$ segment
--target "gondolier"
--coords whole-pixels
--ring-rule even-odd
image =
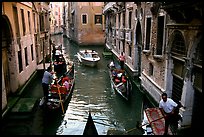
[[[119,57],[119,58],[121,69],[125,69],[124,68],[125,57],[122,51],[121,54]]]
[[[179,105],[170,98],[167,98],[167,94],[165,93],[163,93],[162,96],[162,98],[159,103],[159,107],[164,115],[165,117],[164,116],[165,120],[165,130],[164,135],[167,135],[168,133],[168,129],[169,125],[174,123],[175,122],[177,123],[178,110],[177,110],[179,106]]]
[[[48,95],[48,90],[49,86],[51,83],[53,79],[53,75],[54,71],[53,73],[51,67],[48,67],[46,71],[44,72],[42,80],[42,85],[44,94],[44,98],[47,103]]]

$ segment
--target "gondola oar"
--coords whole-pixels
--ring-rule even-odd
[[[61,94],[59,89],[59,85],[57,85],[58,93],[60,100],[60,102],[63,114],[64,116],[64,109],[62,101]]]
[[[151,123],[159,120],[166,117],[167,116],[162,116],[164,117],[161,117],[152,121],[151,122],[140,125],[138,121],[137,122],[136,127],[131,129],[125,132],[128,133],[134,130],[138,129],[143,130],[142,126],[143,128],[143,126],[151,124]]]

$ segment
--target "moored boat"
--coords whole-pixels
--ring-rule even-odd
[[[98,135],[98,133],[93,120],[91,114],[90,110],[89,113],[88,117],[87,122],[84,129],[83,135]]]
[[[79,50],[81,51],[77,52],[77,56],[79,61],[83,64],[87,66],[91,66],[92,67],[96,66],[99,61],[100,61],[100,56],[99,58],[98,52],[97,52],[94,50]]]
[[[130,80],[125,71],[126,70],[119,69],[121,68],[115,68],[117,67],[108,65],[109,70],[109,74],[111,82],[111,85],[114,90],[125,99],[128,100],[129,100],[131,95],[132,89],[132,85]]]

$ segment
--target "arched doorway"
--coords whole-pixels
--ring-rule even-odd
[[[3,74],[2,74],[4,78],[5,83],[5,87],[6,93],[8,96],[11,92],[10,83],[10,78],[9,63],[9,59],[10,61],[9,57],[11,53],[10,48],[12,47],[10,47],[12,39],[11,29],[9,21],[7,17],[6,16],[2,16],[2,62]]]

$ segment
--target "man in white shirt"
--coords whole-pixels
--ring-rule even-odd
[[[167,98],[167,94],[165,93],[163,93],[162,96],[162,98],[159,103],[159,107],[164,115],[165,117],[165,130],[164,135],[167,135],[168,133],[168,128],[170,124],[170,123],[175,122],[175,119],[178,114],[177,111],[175,113],[176,108],[177,110],[178,104],[171,99],[172,98]]]

